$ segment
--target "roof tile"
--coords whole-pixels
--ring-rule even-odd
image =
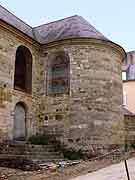
[[[55,41],[60,40],[79,37],[84,38],[82,37],[101,39],[106,39],[107,41],[107,38],[103,35],[90,24],[82,17],[77,15],[73,16],[60,20],[50,23],[46,24],[33,28],[11,13],[6,9],[0,5],[0,20],[2,20],[16,28],[37,41],[42,44],[44,44]]]

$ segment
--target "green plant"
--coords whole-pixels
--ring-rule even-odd
[[[128,144],[124,144],[124,149],[126,153],[128,150]]]
[[[135,144],[131,144],[131,148],[135,149]]]
[[[54,144],[53,142],[55,150],[60,152],[65,156],[63,157],[69,160],[77,160],[89,158],[85,153],[84,155],[84,153],[81,149],[77,150],[76,150],[72,148],[68,148],[65,144],[60,142],[60,141],[55,139],[54,143],[55,142]]]
[[[64,157],[65,158],[66,158],[70,160],[76,160],[83,159],[83,155],[84,156],[82,152],[82,150],[79,150],[77,151],[71,148],[69,149],[63,149],[63,152],[62,150]]]
[[[34,135],[30,137],[28,141],[32,144],[39,145],[48,145],[48,136],[46,135]]]

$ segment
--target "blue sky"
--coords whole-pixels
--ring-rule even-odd
[[[9,10],[17,16],[29,24],[35,26],[52,21],[77,14],[82,16],[86,19],[108,38],[124,47],[126,51],[135,50],[135,0],[0,0],[0,4]]]

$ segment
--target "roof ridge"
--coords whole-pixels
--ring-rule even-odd
[[[135,50],[130,50],[132,51],[128,51],[127,53],[135,53]]]
[[[0,5],[0,7],[12,15],[17,19],[23,23],[28,26],[32,29],[32,26],[27,23],[20,18],[16,16],[16,15],[11,12],[6,8],[4,6]]]
[[[51,24],[62,21],[68,19],[75,17],[82,17],[78,15],[72,15],[74,16],[69,16],[65,18],[60,19],[53,21],[43,24],[42,24],[38,26],[33,27],[33,29],[43,26]]]

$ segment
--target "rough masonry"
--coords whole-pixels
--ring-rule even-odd
[[[115,145],[120,145],[124,143],[124,119],[122,109],[122,91],[121,68],[122,62],[125,57],[125,52],[122,47],[109,40],[105,37],[84,19],[79,16],[74,16],[34,28],[31,27],[20,20],[5,9],[0,6],[0,129],[1,141],[9,139],[12,140],[18,138],[28,139],[32,135],[44,131],[48,128],[54,127],[58,130],[62,129],[61,142],[73,148],[87,150],[94,147],[100,149],[109,148]],[[30,75],[29,69],[28,56],[32,56],[32,74]],[[32,79],[32,87],[31,92],[27,92],[27,87],[30,82],[30,76]],[[21,130],[24,126],[24,131]]]

